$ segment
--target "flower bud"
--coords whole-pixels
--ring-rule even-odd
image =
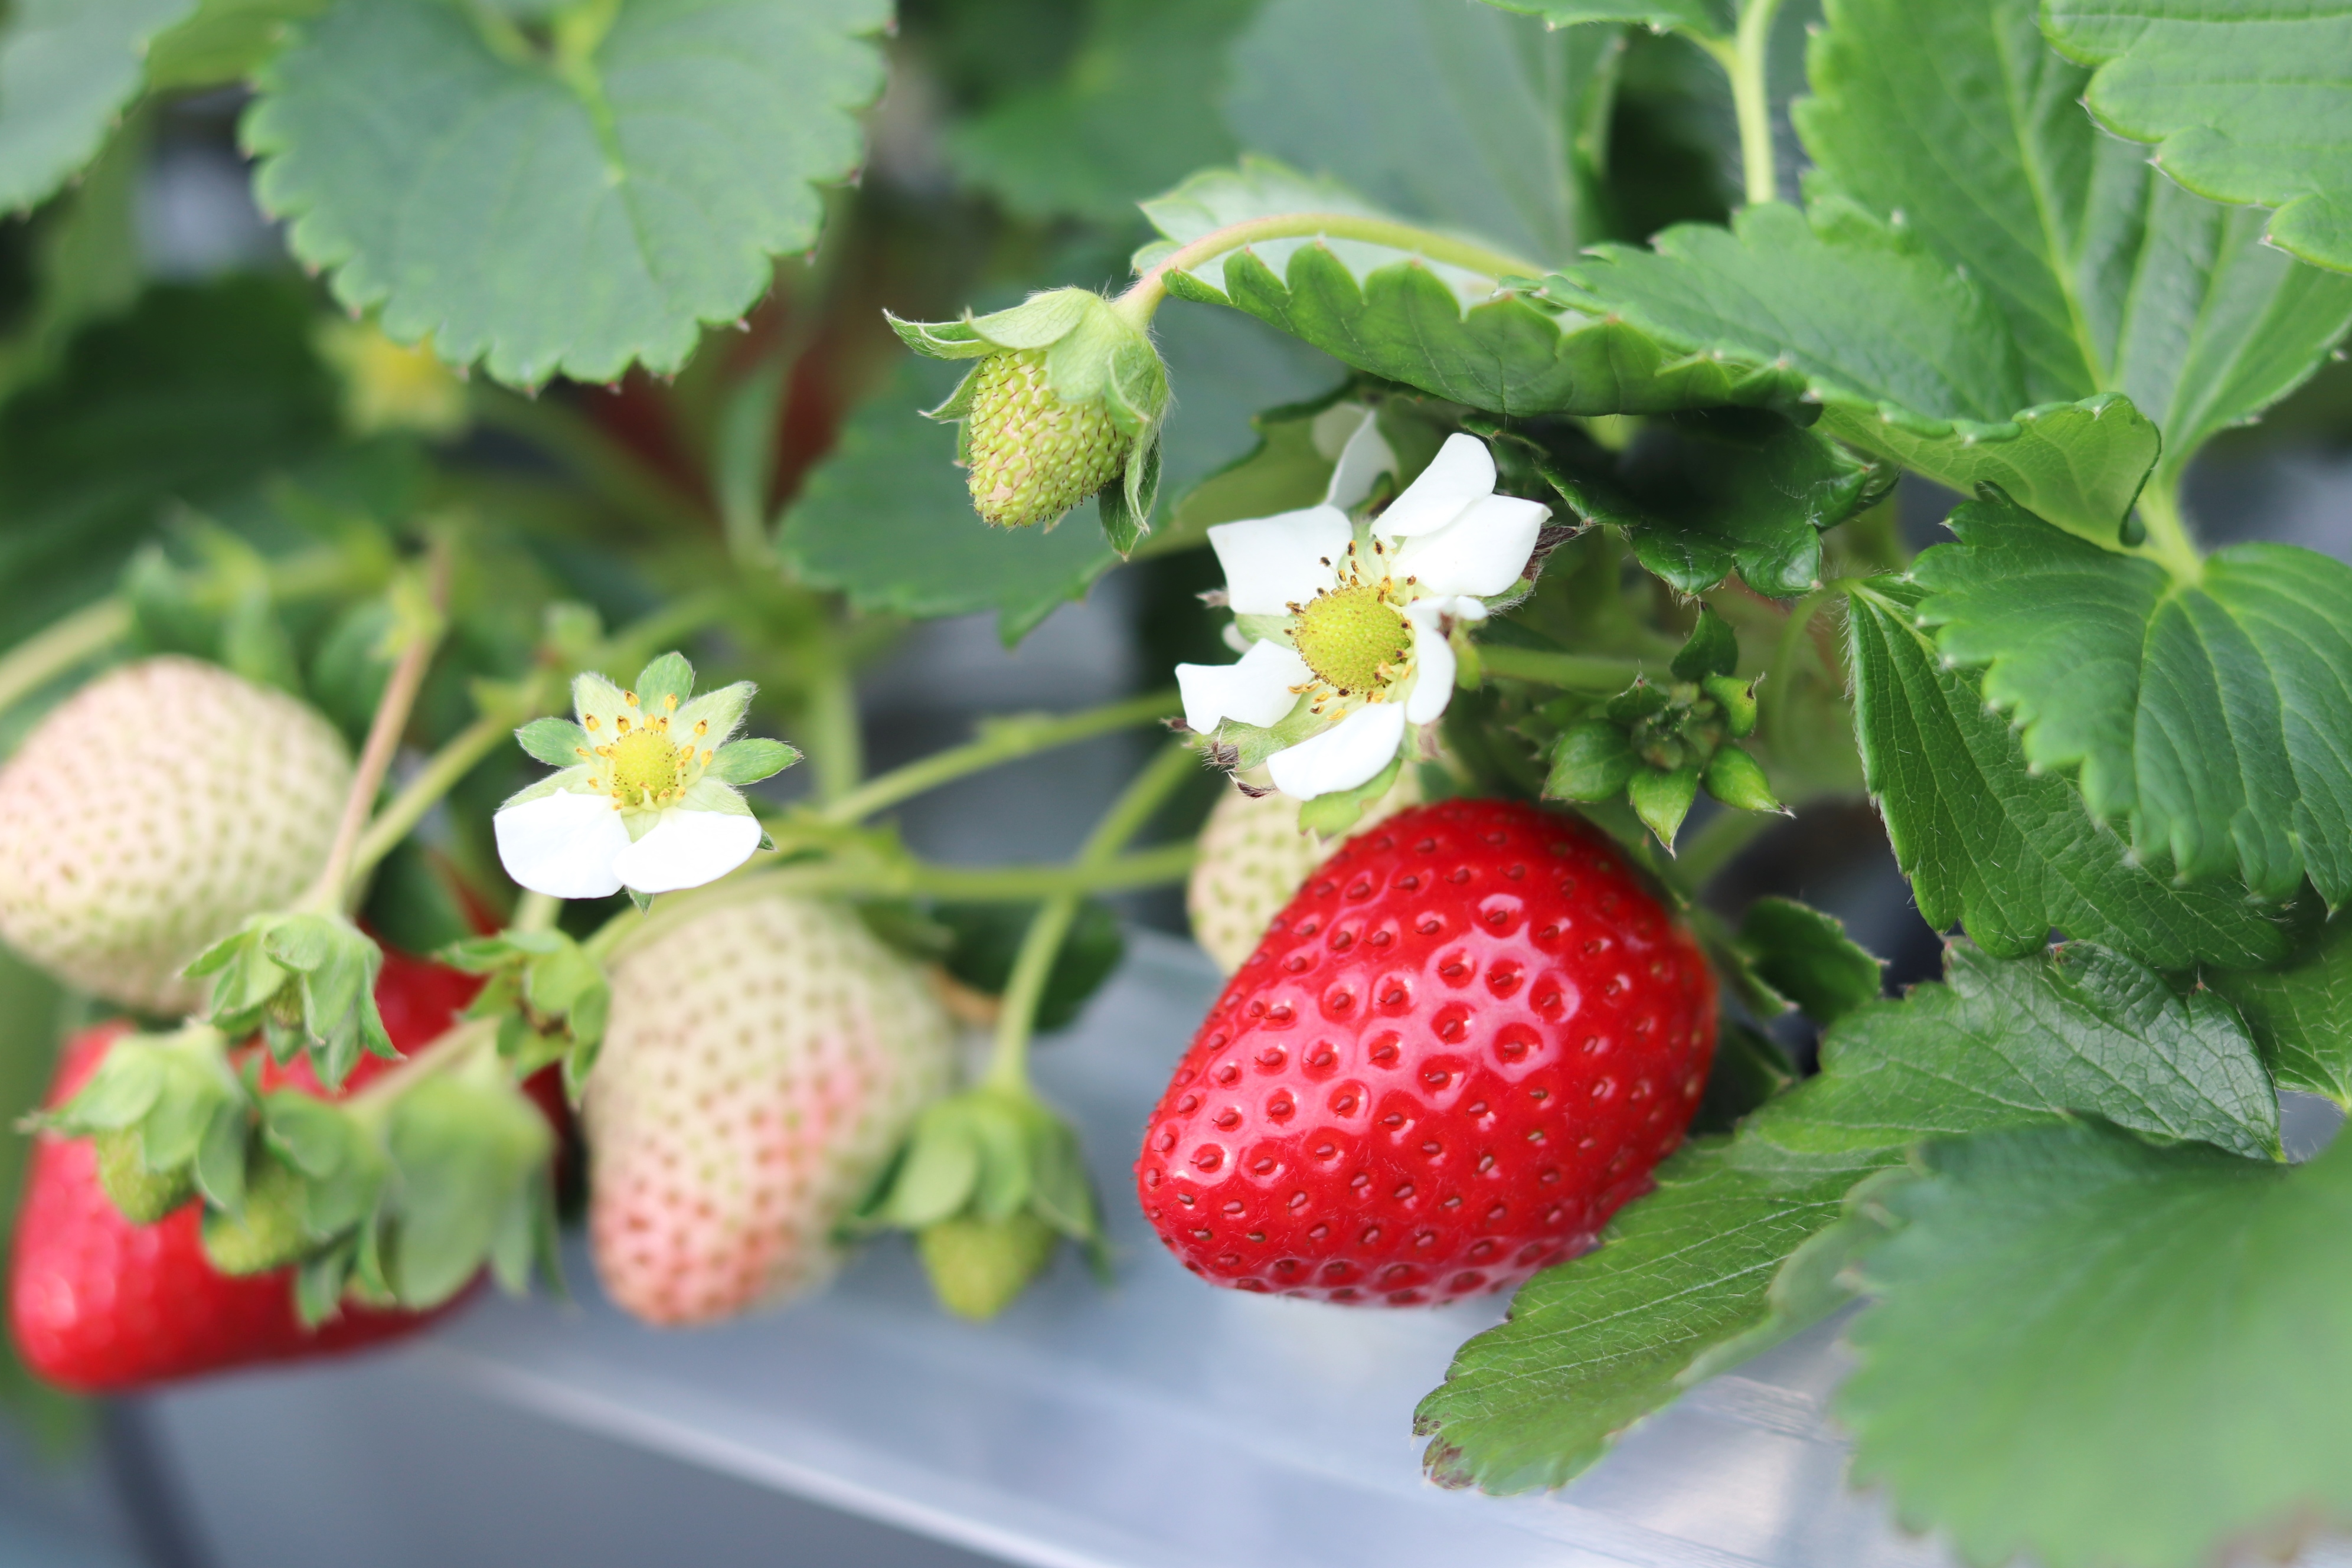
[[[1167,374],[1140,317],[1089,290],[1072,288],[1042,292],[1012,310],[947,324],[891,321],[903,341],[928,357],[981,362],[931,417],[961,422],[959,458],[968,465],[974,508],[988,522],[1010,528],[1053,522],[1087,496],[1099,493],[1105,529],[1114,545],[1126,552],[1147,530],[1159,473],[1159,429],[1168,404]]]

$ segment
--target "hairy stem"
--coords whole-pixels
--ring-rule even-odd
[[[1746,0],[1733,39],[1704,38],[1696,40],[1715,57],[1729,77],[1740,141],[1747,202],[1752,205],[1779,199],[1768,76],[1769,43],[1780,0]]]
[[[1477,647],[1483,673],[1582,691],[1612,693],[1624,689],[1643,671],[1639,660],[1610,657],[1580,655],[1484,643]]]
[[[1054,964],[1078,910],[1081,895],[1069,891],[1049,900],[1038,908],[1019,948],[998,1016],[993,1051],[985,1079],[992,1087],[1017,1092],[1027,1086],[1027,1052],[1038,1007]],[[1192,748],[1180,742],[1168,744],[1130,783],[1089,835],[1074,865],[1081,872],[1094,870],[1112,860],[1200,764]]]
[[[371,812],[441,636],[452,566],[446,541],[436,541],[424,565],[425,595],[433,615],[432,625],[417,627],[393,669],[365,739],[329,858],[305,904],[322,910],[341,910],[362,878],[357,865],[358,852],[368,827]]]
[[[1031,754],[1171,716],[1181,710],[1176,692],[1161,691],[1066,716],[1026,714],[984,721],[980,738],[961,746],[949,749],[879,776],[834,800],[819,814],[824,821],[847,825],[958,778]]]
[[[1804,597],[1790,608],[1777,642],[1761,691],[1762,731],[1768,744],[1771,744],[1786,719],[1787,706],[1793,693],[1795,679],[1811,624],[1822,608],[1840,594],[1837,584],[1832,582]]]
[[[1172,271],[1189,271],[1215,258],[1261,241],[1294,237],[1326,237],[1359,240],[1419,255],[1429,260],[1461,268],[1495,280],[1509,276],[1541,277],[1547,268],[1470,242],[1401,222],[1357,215],[1326,212],[1303,212],[1255,218],[1227,226],[1184,245],[1149,269],[1113,303],[1124,317],[1139,326],[1148,322],[1166,295],[1165,275]]]

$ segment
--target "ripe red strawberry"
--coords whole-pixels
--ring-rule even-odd
[[[408,1335],[442,1315],[346,1306],[339,1317],[313,1331],[299,1323],[287,1271],[229,1279],[212,1269],[201,1243],[201,1205],[190,1203],[152,1226],[136,1226],[120,1215],[99,1184],[96,1151],[90,1142],[42,1134],[32,1153],[14,1242],[8,1307],[16,1343],[30,1370],[52,1383],[84,1392],[120,1391],[247,1364],[320,1356]],[[388,950],[375,994],[390,1036],[400,1049],[412,1050],[441,1033],[480,984],[479,979]],[[67,1045],[47,1102],[61,1105],[85,1083],[128,1024],[117,1020],[85,1031]],[[288,1066],[264,1065],[265,1086],[320,1092],[306,1058]],[[347,1081],[345,1093],[361,1087],[394,1064],[364,1055]]]
[[[1406,810],[1344,844],[1280,914],[1210,1013],[1150,1119],[1137,1170],[1142,1207],[1164,1241],[1193,1271],[1215,1284],[1332,1300],[1412,1304],[1499,1289],[1591,1246],[1612,1210],[1648,1187],[1651,1169],[1676,1147],[1700,1098],[1717,1036],[1714,981],[1696,943],[1598,833],[1573,819],[1504,801],[1451,801]]]

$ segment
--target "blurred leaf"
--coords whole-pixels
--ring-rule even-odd
[[[150,142],[147,118],[135,114],[110,141],[72,188],[33,220],[32,268],[37,292],[28,315],[0,346],[0,400],[50,374],[76,331],[90,321],[121,311],[135,300],[143,283],[134,208]]]
[[[1730,1132],[1740,1120],[1796,1082],[1796,1069],[1776,1043],[1754,1028],[1727,1019],[1719,1027],[1716,1053],[1699,1108],[1689,1127],[1693,1135]]]
[[[2051,1568],[2195,1568],[2263,1536],[2297,1538],[2315,1513],[2336,1518],[2352,1510],[2352,1340],[2343,1305],[2352,1288],[2343,1239],[2352,1222],[2352,1141],[2342,1141],[2298,1168],[2231,1158],[2202,1148],[2151,1149],[2109,1129],[2082,1125],[2015,1131],[1930,1148],[1921,1178],[1890,1187],[1877,1201],[1895,1229],[1859,1260],[1864,1287],[1879,1300],[1850,1331],[1861,1363],[1840,1394],[1838,1414],[1856,1433],[1855,1479],[1888,1486],[1906,1525],[1949,1531],[1968,1559],[1990,1565],[2026,1556]]]
[[[236,278],[200,287],[172,285],[151,289],[125,316],[89,326],[75,337],[56,376],[0,405],[0,575],[14,590],[0,604],[0,642],[8,642],[110,587],[136,543],[150,534],[168,502],[201,504],[250,487],[264,472],[322,450],[334,435],[333,388],[309,348],[309,309],[299,289],[277,280]]]
[[[1790,899],[1769,895],[1752,903],[1742,919],[1738,942],[1757,975],[1823,1027],[1881,994],[1883,963],[1847,937],[1843,924],[1832,916]]]
[[[0,212],[28,209],[46,199],[97,155],[110,129],[141,89],[142,58],[151,39],[191,12],[196,0],[16,0],[0,34]]]
[[[2054,528],[1996,493],[1954,510],[1947,523],[1959,540],[1922,553],[1911,577],[1928,592],[1917,609],[1945,662],[1980,668],[1984,698],[2020,728],[2024,754],[2033,768],[2073,773],[2091,813],[2101,819],[2129,821],[2135,856],[2193,882],[2236,875],[2261,900],[2290,898],[2307,876],[2331,908],[2352,897],[2352,567],[2306,549],[2273,543],[2238,543],[2203,559],[2192,582],[2147,557],[2120,558]]]
[[[147,56],[146,71],[150,89],[160,91],[207,87],[246,80],[284,42],[291,24],[324,10],[329,0],[199,0],[192,16],[155,37]]]
[[[2182,888],[2128,858],[2125,844],[2084,809],[2080,795],[2063,779],[2033,773],[2007,720],[1990,710],[1975,677],[1947,666],[1916,620],[1922,589],[1881,576],[1849,593],[1849,656],[1866,779],[1922,916],[1937,931],[1962,922],[1978,944],[2007,955],[2040,950],[2053,930],[2115,947],[2164,970],[2179,970],[2200,962],[2258,968],[2285,955],[2285,935],[2235,889]]]
[[[2267,226],[2269,241],[2288,252],[2337,271],[2352,271],[2352,132],[2340,107],[2352,85],[2352,16],[2334,6],[2253,7],[2226,0],[2189,0],[2153,9],[2116,0],[2048,0],[2042,11],[2048,39],[2066,56],[2098,68],[2084,100],[2105,129],[2137,142],[2158,143],[2156,159],[2182,186],[2215,200],[2279,208]]]
[[[559,373],[608,382],[635,362],[662,372],[684,363],[705,324],[735,319],[771,285],[773,256],[807,247],[823,215],[814,182],[844,178],[862,156],[856,110],[878,92],[883,72],[868,36],[889,19],[882,0],[631,0],[579,55],[542,60],[513,25],[434,0],[339,0],[266,68],[243,135],[262,160],[255,188],[268,211],[292,220],[291,248],[310,266],[330,269],[335,296],[354,311],[380,308],[383,330],[404,343],[427,337],[451,363],[480,363],[498,379],[535,386]]]
[[[1234,45],[1225,117],[1246,149],[1334,177],[1370,202],[1409,218],[1483,236],[1539,261],[1563,261],[1594,236],[1586,209],[1605,132],[1606,78],[1622,46],[1615,28],[1557,29],[1452,0],[1269,0]],[[1231,155],[1212,153],[1173,173],[1181,174]]]
[[[1086,34],[1059,79],[1002,99],[970,119],[950,125],[942,139],[945,152],[964,178],[992,189],[1015,211],[1041,216],[1071,214],[1116,221],[1127,217],[1134,204],[1202,165],[1230,159],[1236,151],[1216,111],[1226,44],[1255,0],[1198,0],[1174,6],[1159,0],[1095,0]]]
[[[1728,38],[1735,25],[1736,0],[1486,0],[1500,9],[1539,16],[1553,27],[1611,22],[1642,26],[1661,30],[1680,29],[1700,37],[1719,40]]]

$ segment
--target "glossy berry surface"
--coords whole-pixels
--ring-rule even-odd
[[[31,1152],[10,1274],[10,1324],[21,1355],[31,1371],[59,1386],[92,1393],[138,1388],[240,1365],[321,1356],[411,1334],[439,1315],[346,1306],[339,1317],[314,1331],[298,1319],[288,1270],[231,1279],[213,1270],[201,1245],[201,1205],[191,1202],[152,1226],[136,1226],[118,1213],[98,1181],[96,1152],[90,1142],[41,1134]],[[413,1051],[444,1030],[481,984],[478,978],[388,951],[375,994],[396,1047]],[[67,1045],[47,1103],[59,1105],[79,1089],[128,1026],[118,1021],[84,1031]],[[264,1067],[264,1086],[320,1092],[306,1059]],[[350,1075],[348,1093],[395,1064],[364,1055]]]
[[[1339,1301],[1417,1305],[1503,1289],[1591,1246],[1612,1212],[1647,1187],[1652,1168],[1677,1146],[1700,1098],[1716,1040],[1716,986],[1696,944],[1600,834],[1574,820],[1514,802],[1449,801],[1406,810],[1349,840],[1284,909],[1209,1014],[1150,1121],[1137,1170],[1140,1203],[1157,1232],[1185,1266],[1217,1285]]]

